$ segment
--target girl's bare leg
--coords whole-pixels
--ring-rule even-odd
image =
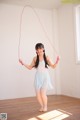
[[[39,103],[41,107],[39,111],[43,111],[43,101],[41,95],[41,93],[40,89],[36,91],[36,96]]]
[[[40,91],[42,100],[43,102],[43,111],[47,111],[47,100],[46,89],[41,89]]]

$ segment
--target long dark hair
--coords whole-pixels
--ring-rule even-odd
[[[45,63],[45,67],[48,68],[47,66],[48,64],[46,57],[44,46],[42,43],[37,43],[35,46],[35,50],[37,50],[43,48],[44,50],[43,49],[44,55],[43,55]],[[33,67],[37,68],[39,64],[39,55],[37,53],[37,58],[35,64],[35,66]]]

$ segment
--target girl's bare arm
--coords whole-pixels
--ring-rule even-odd
[[[35,65],[35,59],[37,58],[34,57],[30,65],[26,64],[20,59],[19,58],[19,62],[23,65],[28,69],[31,70]]]
[[[54,64],[48,56],[47,57],[47,61],[50,67],[55,68],[58,63],[59,59],[58,57],[55,63]]]

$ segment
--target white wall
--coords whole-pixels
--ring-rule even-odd
[[[24,97],[35,96],[34,85],[34,80],[35,70],[30,71],[25,68],[18,63],[18,50],[19,38],[20,16],[22,9],[22,7],[13,5],[1,4],[0,5],[0,99],[7,99]],[[22,29],[22,36],[20,50],[21,54],[20,54],[22,59],[27,63],[30,63],[35,54],[35,50],[34,47],[37,42],[43,42],[43,44],[45,44],[46,53],[51,57],[53,61],[55,60],[53,50],[42,29],[41,25],[40,25],[38,20],[33,12],[30,8],[27,8],[24,12],[23,18]],[[48,10],[36,9],[46,30],[51,41],[53,41],[53,30],[52,26],[54,26],[54,21],[52,21],[52,13],[54,13],[50,10]],[[50,94],[55,94],[57,91],[57,84],[58,84],[59,87],[59,83],[56,82],[55,84],[56,79],[56,75],[55,70],[50,69],[50,73],[52,81],[52,82],[54,85],[54,90],[47,93]]]
[[[74,17],[75,19],[74,10],[74,6],[72,5],[64,5],[57,9],[50,10],[36,9],[38,13],[46,31],[47,31],[48,35],[50,38],[51,42],[48,41],[46,37],[38,20],[33,12],[30,8],[25,9],[23,17],[22,32],[21,46],[20,47],[21,57],[26,63],[30,63],[35,54],[35,50],[34,47],[37,42],[43,42],[44,45],[45,43],[46,52],[52,59],[54,62],[56,56],[51,44],[52,43],[59,53],[60,57],[61,57],[60,64],[55,70],[49,69],[52,81],[54,85],[54,89],[53,91],[49,91],[48,94],[62,94],[80,98],[80,65],[76,63],[75,41],[75,22]],[[19,34],[19,28],[20,16],[22,9],[22,7],[13,5],[0,4],[0,99],[7,99],[24,97],[35,96],[34,85],[34,76],[36,71],[34,69],[30,71],[23,67],[18,63],[18,54]]]
[[[55,58],[59,55],[60,56],[60,51],[59,51],[59,28],[58,27],[59,27],[59,22],[58,22],[58,10],[57,9],[53,9],[53,49],[55,53]],[[58,64],[57,69],[55,69],[55,84],[56,84],[57,88],[56,88],[56,94],[61,94],[61,81],[60,81],[60,64]],[[60,63],[60,62],[59,63]]]
[[[60,70],[60,74],[61,78],[60,77],[61,83],[61,92],[62,94],[71,96],[80,98],[80,65],[78,64],[76,64],[76,59],[75,44],[75,39],[76,41],[75,36],[76,36],[75,33],[75,19],[74,21],[75,17],[74,6],[72,5],[65,5],[61,7],[58,10],[58,15],[59,19],[58,17],[59,27],[59,43],[61,58]]]

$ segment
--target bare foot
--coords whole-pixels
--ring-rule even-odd
[[[43,110],[43,112],[46,112],[47,111],[47,107],[44,107]]]
[[[43,107],[42,106],[39,110],[41,113],[43,111]]]

